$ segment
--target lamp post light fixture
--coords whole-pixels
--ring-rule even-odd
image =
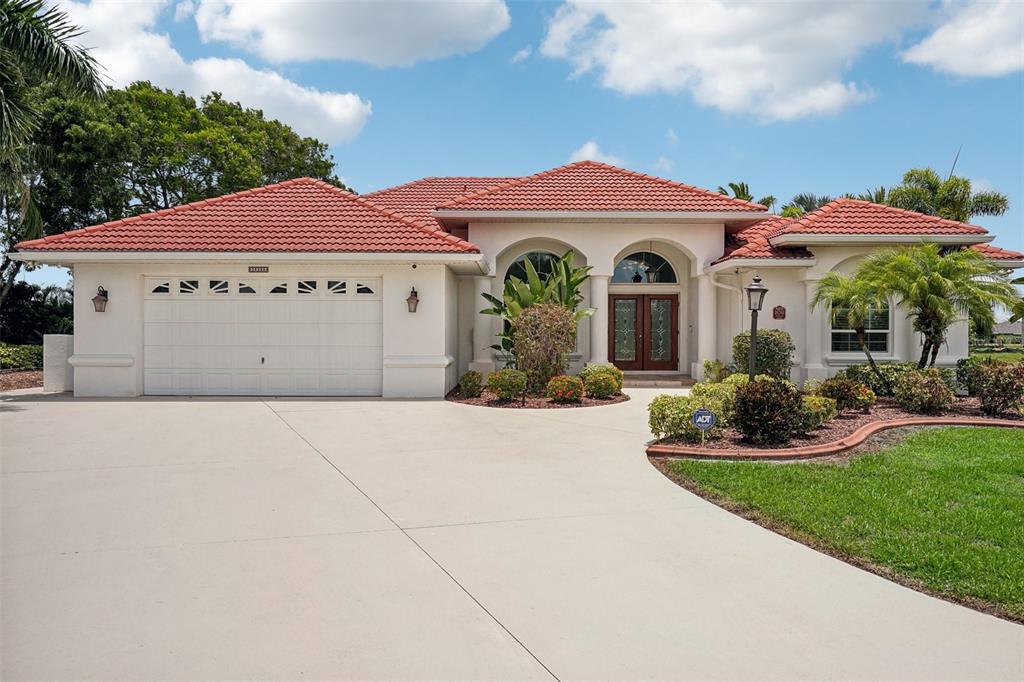
[[[104,312],[109,298],[109,293],[102,285],[97,287],[97,294],[92,299],[95,311],[100,313]]]
[[[755,276],[750,284],[745,289],[748,300],[748,308],[751,312],[751,333],[749,355],[749,381],[754,380],[756,370],[757,330],[758,313],[762,308],[765,296],[768,290],[759,276]]]
[[[408,313],[415,313],[417,310],[419,299],[416,289],[413,287],[409,296],[406,300],[408,308]]]

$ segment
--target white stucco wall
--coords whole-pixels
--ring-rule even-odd
[[[456,281],[444,264],[358,264],[328,261],[313,263],[270,263],[270,275],[287,277],[335,275],[381,277],[382,283],[383,365],[383,397],[442,397],[454,381],[457,349],[454,329],[457,317]],[[75,366],[74,385],[76,396],[135,396],[143,394],[143,290],[146,276],[182,275],[239,277],[247,274],[247,262],[184,262],[180,263],[80,263],[74,266],[75,306],[75,353],[70,362]],[[111,293],[105,313],[95,313],[91,299],[100,284]],[[406,299],[414,285],[421,300],[416,313],[408,313]]]

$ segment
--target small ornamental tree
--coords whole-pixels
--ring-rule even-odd
[[[543,393],[551,378],[565,373],[568,363],[568,355],[575,346],[577,321],[572,311],[560,304],[538,304],[525,309],[514,319],[511,334],[517,368],[526,373],[528,380],[528,393]]]

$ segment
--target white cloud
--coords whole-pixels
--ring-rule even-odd
[[[531,56],[532,52],[532,45],[528,45],[523,48],[517,51],[509,61],[513,64],[518,63],[527,59]]]
[[[252,2],[248,0],[201,0],[196,11],[197,26],[204,41],[223,41],[256,53],[266,60],[277,63],[330,59],[354,60],[381,66],[409,66],[419,61],[476,51],[511,25],[508,9],[503,0],[388,2],[369,0],[306,3],[299,6],[289,2]]]
[[[870,88],[843,79],[843,74],[857,56],[873,45],[898,36],[903,29],[921,19],[927,10],[925,2],[787,3],[738,4],[717,1],[700,3],[655,3],[587,2],[569,0],[551,17],[540,52],[547,57],[565,59],[573,66],[573,76],[595,72],[603,86],[627,94],[689,92],[698,103],[732,113],[749,113],[766,120],[787,120],[836,112],[872,96]]]
[[[679,138],[674,128],[668,128],[666,134],[666,141],[669,146],[675,146],[678,142]]]
[[[91,49],[112,85],[122,86],[138,80],[148,80],[161,87],[183,90],[197,97],[214,90],[222,92],[227,99],[240,101],[243,106],[259,108],[270,118],[276,118],[294,127],[298,132],[332,143],[349,140],[361,130],[372,111],[371,104],[355,94],[326,91],[300,85],[273,71],[256,69],[239,59],[206,58],[188,62],[172,45],[169,36],[156,30],[156,24],[167,2],[93,2],[67,2],[63,4],[73,22],[88,31],[79,40]]]
[[[675,166],[675,162],[662,154],[652,165],[654,170],[667,173],[672,171]]]
[[[586,142],[578,148],[572,152],[569,158],[569,162],[575,162],[585,160],[589,160],[596,161],[618,166],[626,165],[624,160],[620,157],[602,152],[594,139]]]
[[[948,18],[931,35],[909,49],[902,55],[904,61],[932,67],[939,71],[961,76],[1001,76],[1024,70],[1024,4],[1018,1],[1003,0],[999,2],[977,2],[966,5],[947,6]]]
[[[181,0],[175,5],[174,14],[174,19],[177,23],[193,16],[196,8],[194,0]]]

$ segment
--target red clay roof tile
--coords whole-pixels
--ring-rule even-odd
[[[517,179],[513,177],[481,177],[449,176],[447,177],[429,177],[363,195],[367,199],[376,204],[439,229],[445,229],[431,214],[438,205],[455,198]]]
[[[977,226],[897,208],[855,199],[841,198],[782,225],[769,239],[785,234],[810,234],[917,235],[958,234],[971,235],[988,233],[985,229]]]
[[[438,229],[435,222],[428,224],[402,215],[322,181],[309,178],[300,178],[275,184],[21,243],[15,247],[20,250],[75,251],[215,251],[296,252],[392,252],[469,253],[480,252],[475,245]]]
[[[970,247],[974,250],[977,251],[989,259],[996,260],[1015,260],[1019,261],[1024,260],[1024,253],[993,246],[989,244],[977,244]]]
[[[792,219],[779,216],[772,216],[740,230],[726,237],[724,256],[715,261],[716,263],[736,258],[767,258],[798,259],[813,258],[813,254],[803,247],[776,247],[769,244],[768,236],[778,231]]]
[[[680,183],[593,161],[580,161],[526,177],[513,180],[440,203],[438,209],[525,211],[637,211],[712,212],[766,212],[765,207]]]

